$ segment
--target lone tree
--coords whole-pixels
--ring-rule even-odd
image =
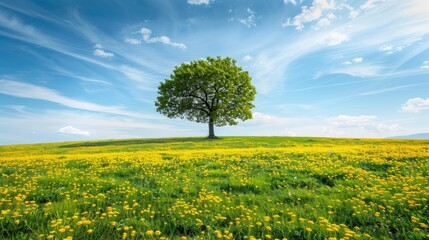
[[[237,125],[237,119],[244,121],[252,118],[252,114],[251,110],[254,106],[252,103],[255,97],[256,91],[255,87],[251,84],[251,78],[247,71],[243,71],[241,67],[236,66],[236,61],[228,57],[226,58],[216,57],[218,58],[207,57],[206,60],[193,61],[189,63],[184,63],[174,68],[172,76],[159,84],[158,91],[159,95],[155,104],[158,112],[170,118],[174,118],[178,117],[200,123],[208,123],[209,127],[209,138],[215,138],[214,130],[214,126]]]

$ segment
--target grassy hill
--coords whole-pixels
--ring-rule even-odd
[[[387,139],[350,139],[267,137],[226,137],[213,140],[197,138],[139,139],[74,142],[4,146],[0,147],[0,239],[229,239],[316,239],[333,238],[356,239],[384,238],[401,239],[424,239],[429,237],[429,141]]]

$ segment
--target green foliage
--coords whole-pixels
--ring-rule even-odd
[[[244,121],[252,118],[252,114],[251,110],[254,106],[252,103],[255,97],[256,91],[255,87],[251,83],[251,78],[247,71],[243,71],[241,67],[236,66],[236,60],[229,58],[215,58],[207,57],[206,60],[193,61],[189,63],[184,63],[174,69],[173,73],[170,78],[161,83],[158,89],[159,95],[155,104],[158,112],[170,118],[180,118],[201,123],[208,123],[217,126],[236,125],[238,120]]]

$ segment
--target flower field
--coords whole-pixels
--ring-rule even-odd
[[[221,139],[211,140],[199,138],[171,139],[137,139],[117,141],[97,141],[5,146],[0,147],[0,239],[425,239],[429,238],[429,141],[268,137],[226,137]]]

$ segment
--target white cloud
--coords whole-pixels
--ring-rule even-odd
[[[362,63],[363,62],[363,58],[362,57],[358,57],[351,60],[352,61],[347,61],[343,62],[343,64],[350,65],[358,63]]]
[[[425,60],[420,68],[423,69],[429,69],[429,60],[426,61]]]
[[[152,35],[152,31],[150,30],[151,29],[145,28],[144,27],[140,29],[139,34],[140,32],[143,36],[143,40],[145,41],[148,41],[150,38],[151,33]]]
[[[392,54],[403,50],[406,46],[402,45],[394,46],[389,45],[385,45],[381,47],[380,46],[379,51],[383,52],[387,54]]]
[[[163,44],[182,49],[186,49],[188,47],[183,43],[173,42],[169,37],[165,36],[155,37],[151,37],[152,32],[150,29],[142,27],[139,31],[136,32],[142,34],[143,40],[147,43],[163,43]],[[138,39],[132,38],[128,38],[124,40],[126,41],[125,42],[132,44],[140,44],[142,40]]]
[[[243,60],[246,61],[251,61],[253,58],[249,55],[247,55],[243,57]]]
[[[301,4],[303,0],[297,0],[299,1],[295,0],[284,0],[285,5],[286,4],[290,4],[289,3],[294,5]]]
[[[326,119],[335,126],[340,127],[350,128],[357,127],[373,132],[390,132],[399,130],[402,128],[396,124],[386,124],[378,122],[378,117],[373,115],[360,115],[356,116],[344,115],[338,115],[338,116]]]
[[[100,44],[98,43],[94,45],[94,48],[101,49],[104,47]]]
[[[326,17],[320,19],[314,27],[316,29],[318,29],[322,27],[330,25],[332,21],[336,20],[337,18],[334,14],[330,13],[326,15]]]
[[[373,8],[377,5],[374,5],[378,2],[383,1],[381,0],[368,0],[368,1],[361,5],[360,8],[365,10]]]
[[[86,131],[76,128],[72,126],[67,126],[58,130],[59,135],[60,134],[67,135],[77,135],[88,136],[91,134],[87,131]]]
[[[352,19],[357,17],[358,16],[360,12],[357,10],[352,10],[354,9],[350,10],[349,14],[349,18],[353,18]]]
[[[286,4],[290,3],[294,5],[295,5],[298,3],[294,0],[284,0],[285,5]]]
[[[94,55],[105,58],[109,58],[114,56],[114,54],[112,53],[106,52],[102,49],[95,49],[94,51]]]
[[[346,34],[341,33],[337,32],[331,32],[326,36],[322,42],[325,45],[330,46],[334,46],[340,44],[345,41],[348,41],[349,39],[348,35]]]
[[[359,10],[355,10],[352,6],[343,3],[343,4],[340,5],[338,9],[342,10],[344,8],[348,10],[349,10],[349,18],[353,19],[357,17],[360,13],[360,11]]]
[[[418,113],[422,111],[423,110],[428,110],[429,108],[429,98],[425,99],[421,98],[417,97],[419,98],[414,98],[410,99],[403,105],[402,105],[401,109],[403,112],[407,112]]]
[[[255,14],[253,10],[249,8],[247,8],[247,12],[249,13],[248,17],[244,19],[239,19],[239,22],[245,25],[249,28],[257,26],[256,25],[255,21],[256,19]]]
[[[311,7],[306,6],[302,7],[302,12],[298,15],[293,18],[293,20],[289,19],[288,18],[287,22],[283,23],[283,27],[292,26],[294,26],[297,30],[301,30],[304,28],[304,24],[308,22],[311,22],[320,19],[322,16],[324,11],[332,9],[336,8],[335,7],[335,0],[331,0],[329,3],[328,0],[314,0]]]
[[[364,60],[363,59],[362,57],[357,57],[359,58],[354,58],[352,61],[355,63],[360,63]]]
[[[252,122],[255,122],[263,124],[270,124],[270,125],[274,124],[278,125],[279,124],[287,124],[291,122],[291,119],[280,117],[275,116],[259,112],[255,112],[251,115],[253,115]]]
[[[206,5],[210,4],[211,0],[187,0],[187,3],[191,5],[200,5],[204,4]]]
[[[141,44],[141,40],[139,39],[131,38],[127,38],[126,37],[125,42],[135,45],[137,45]]]
[[[161,36],[159,37],[151,38],[146,41],[148,43],[156,43],[158,42],[175,47],[183,49],[185,49],[188,47],[185,44],[181,43],[172,42],[170,38],[166,36]]]

